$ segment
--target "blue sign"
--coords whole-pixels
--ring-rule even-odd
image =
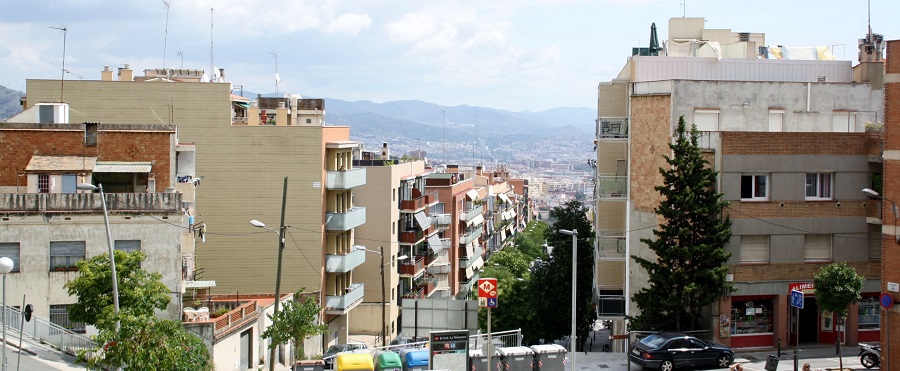
[[[498,303],[498,299],[496,298],[487,298],[487,307],[494,308],[496,308]]]
[[[889,309],[893,306],[894,302],[893,298],[892,297],[889,293],[885,292],[881,294],[880,299],[881,306],[885,309]]]
[[[798,291],[794,290],[796,291],[791,291],[791,306],[796,308],[803,309],[804,305],[804,295],[802,291]]]

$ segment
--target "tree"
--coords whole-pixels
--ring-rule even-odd
[[[212,370],[213,367],[208,349],[202,339],[186,331],[180,322],[169,320],[163,320],[150,316],[141,316],[123,315],[121,319],[121,327],[118,333],[111,331],[102,331],[93,338],[104,351],[94,351],[99,356],[88,360],[88,366],[93,368],[103,366],[122,367],[134,369],[185,370]]]
[[[532,261],[538,258],[543,260],[547,257],[543,250],[543,245],[545,241],[545,232],[549,225],[545,222],[537,221],[533,221],[528,224],[523,232],[517,234],[514,241],[513,246],[527,256]]]
[[[273,339],[269,345],[270,349],[284,343],[293,342],[294,346],[294,355],[298,358],[305,358],[303,343],[308,337],[327,333],[328,324],[317,323],[321,310],[314,295],[302,295],[302,289],[294,293],[294,300],[285,303],[276,317],[268,316],[273,322],[262,334],[263,338]]]
[[[68,312],[71,320],[93,325],[99,328],[113,329],[116,319],[113,315],[114,306],[109,254],[102,254],[77,263],[79,276],[64,285],[69,294],[77,297],[79,301],[70,307]],[[136,316],[152,316],[155,309],[165,310],[170,301],[169,290],[162,281],[162,274],[155,272],[147,272],[141,268],[141,262],[146,259],[146,254],[140,251],[129,253],[116,250],[115,254],[120,310],[120,314],[128,314]]]
[[[861,292],[865,279],[857,274],[854,268],[850,267],[844,262],[838,262],[822,267],[819,272],[814,275],[814,282],[816,301],[819,311],[832,311],[839,319],[842,325],[849,312],[849,305],[858,303],[861,298]],[[835,343],[839,343],[840,337],[836,336]],[[842,359],[840,365],[840,369],[843,370]],[[838,347],[839,351],[840,358],[840,347]]]
[[[594,238],[591,224],[587,217],[587,209],[581,202],[573,200],[551,210],[550,215],[556,222],[545,231],[544,237],[549,244],[555,248],[545,264],[536,265],[533,269],[529,290],[531,304],[535,312],[532,323],[535,328],[535,338],[550,341],[569,335],[572,322],[571,316],[572,242],[571,236],[560,233],[559,229],[578,230],[577,244],[576,333],[579,339],[587,339],[591,327],[596,317],[592,309],[593,268],[594,264],[593,249]]]
[[[695,126],[690,132],[686,131],[683,115],[678,121],[675,144],[669,144],[673,156],[664,155],[669,166],[659,170],[664,179],[664,184],[654,187],[663,199],[654,211],[665,220],[653,232],[655,239],[641,239],[656,256],[655,260],[646,259],[636,256],[631,257],[649,274],[649,285],[634,295],[633,300],[640,309],[640,314],[629,318],[633,330],[687,330],[696,329],[704,307],[717,301],[723,293],[734,291],[734,287],[726,281],[727,269],[725,265],[731,255],[725,253],[724,246],[730,238],[730,219],[722,214],[727,202],[722,199],[722,194],[715,191],[717,172],[709,168],[697,145],[699,135]]]

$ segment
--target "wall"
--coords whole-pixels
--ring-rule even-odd
[[[893,200],[900,200],[900,40],[892,40],[887,42],[887,48],[885,86],[885,113],[884,128],[886,136],[884,158],[884,197]],[[885,213],[882,222],[884,226],[882,269],[882,291],[886,288],[886,282],[900,282],[900,270],[896,269],[900,262],[900,250],[895,240],[894,230],[886,227],[899,223],[890,213]],[[883,356],[892,362],[889,366],[893,369],[897,369],[897,362],[900,362],[900,331],[882,331],[880,342],[885,345],[883,349]],[[882,316],[881,328],[886,330],[888,320],[895,328],[900,320],[900,305],[895,304],[886,316]],[[900,298],[897,292],[890,293],[896,303]],[[890,211],[890,203],[884,202],[883,208]]]

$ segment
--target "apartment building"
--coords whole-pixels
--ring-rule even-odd
[[[76,331],[85,331],[85,325],[68,320],[67,308],[77,300],[63,286],[79,274],[74,263],[98,255],[108,254],[110,239],[115,249],[129,252],[139,250],[147,255],[142,269],[161,274],[163,283],[170,289],[172,299],[167,309],[157,314],[162,318],[180,320],[182,311],[181,298],[187,286],[194,284],[194,246],[198,225],[194,223],[193,182],[188,180],[194,175],[196,145],[180,142],[176,128],[168,125],[108,124],[72,124],[65,121],[68,111],[67,104],[40,104],[0,124],[0,156],[3,160],[0,170],[0,254],[13,259],[14,267],[7,283],[8,297],[25,297],[28,303],[33,305],[35,315]],[[109,237],[104,218],[104,204],[100,194],[76,189],[79,182],[103,187],[109,222]]]
[[[895,201],[900,201],[900,140],[900,40],[887,41],[887,58],[885,58],[885,74],[884,79],[885,99],[884,134],[885,132],[883,173],[884,185],[882,194],[885,200],[882,204],[881,210],[892,210]],[[880,292],[889,294],[895,303],[900,297],[897,291],[897,283],[900,283],[900,272],[895,268],[900,260],[900,239],[897,228],[897,213],[885,212],[880,217],[882,238],[881,283]],[[900,333],[896,331],[881,331],[880,341],[884,360],[896,362],[900,359]],[[900,319],[898,306],[894,304],[889,310],[880,312],[885,314],[879,321],[881,328],[894,328]],[[886,364],[885,369],[897,368],[895,364]]]
[[[717,188],[731,204],[725,211],[731,219],[733,236],[725,250],[733,255],[729,263],[736,292],[723,294],[707,325],[716,340],[734,347],[774,346],[779,339],[785,343],[797,343],[798,337],[790,323],[788,300],[791,288],[808,288],[805,308],[800,315],[799,342],[833,342],[837,333],[833,316],[817,313],[811,278],[824,264],[845,260],[866,277],[863,302],[853,310],[846,326],[845,341],[851,344],[879,337],[879,326],[871,313],[871,298],[877,294],[880,283],[880,250],[877,223],[867,223],[867,217],[878,215],[877,205],[860,192],[880,176],[881,134],[866,132],[867,122],[877,122],[883,115],[881,85],[859,69],[878,70],[871,65],[853,67],[849,61],[798,59],[769,59],[759,53],[765,41],[764,35],[704,29],[702,18],[673,18],[670,22],[670,42],[687,44],[669,50],[669,56],[633,56],[615,79],[599,84],[597,129],[597,221],[598,242],[596,272],[599,314],[602,318],[619,319],[638,310],[629,298],[646,284],[648,275],[628,258],[633,255],[653,259],[652,253],[639,239],[653,238],[652,229],[662,221],[653,211],[661,199],[654,187],[663,183],[658,168],[663,167],[679,116],[702,132],[699,144],[711,166],[720,173]]]
[[[353,271],[367,259],[356,247],[354,228],[366,223],[366,209],[354,204],[354,189],[366,183],[366,170],[354,167],[353,160],[359,158],[361,143],[349,140],[349,127],[324,126],[324,100],[306,99],[296,95],[273,98],[260,97],[253,101],[231,95],[232,85],[226,82],[194,82],[192,70],[170,70],[163,74],[145,71],[145,78],[135,78],[132,69],[120,68],[115,81],[112,71],[102,71],[100,80],[66,81],[63,99],[73,108],[72,121],[106,122],[111,125],[145,123],[178,124],[180,139],[196,143],[205,150],[197,153],[196,174],[204,178],[195,198],[201,212],[195,218],[206,226],[206,240],[197,250],[197,266],[203,269],[203,280],[216,280],[212,294],[247,293],[274,293],[279,240],[276,236],[282,213],[282,201],[285,194],[284,221],[287,226],[281,276],[281,293],[289,293],[303,288],[311,292],[318,291],[330,333],[322,345],[347,342],[350,314],[363,301],[364,285],[353,281]],[[56,80],[28,79],[24,108],[61,99],[61,84]],[[262,221],[271,231],[254,228],[249,220]],[[286,193],[284,179],[288,179]]]

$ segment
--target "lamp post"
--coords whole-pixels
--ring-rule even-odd
[[[381,278],[381,296],[382,302],[381,306],[382,308],[381,312],[382,322],[381,328],[382,334],[382,346],[387,346],[387,342],[386,309],[387,302],[386,297],[386,284],[384,270],[385,266],[393,262],[385,262],[385,257],[383,253],[383,246],[380,246],[378,251],[366,249],[365,247],[360,246],[361,249],[370,252],[379,254],[381,258],[380,272]],[[406,260],[409,257],[406,255],[402,255],[396,258],[396,261]]]
[[[284,233],[286,228],[285,223],[286,197],[288,179],[286,176],[284,179],[282,207],[281,212],[281,220],[280,227],[277,231],[267,227],[264,223],[257,220],[251,220],[250,222],[253,226],[274,232],[279,235],[278,251],[275,293],[274,313],[272,319],[277,318],[280,304],[280,289],[282,266],[282,261],[285,239]],[[273,371],[275,362],[275,348],[274,346],[270,348],[269,371]]]
[[[7,257],[0,257],[0,274],[2,274],[2,301],[3,309],[2,313],[3,317],[3,343],[2,358],[3,356],[2,365],[2,370],[6,371],[7,367],[6,346],[7,342],[6,329],[7,325],[6,306],[6,275],[11,272],[14,267],[13,261]]]
[[[114,254],[113,241],[111,236],[108,212],[103,189],[101,182],[96,186],[86,183],[81,183],[76,185],[76,189],[90,191],[99,190],[103,207],[105,230],[106,230],[108,250],[110,263],[111,274],[113,295],[114,313],[118,318],[118,316],[120,309],[117,279],[117,274]],[[115,330],[117,334],[120,327],[120,322],[117,318],[115,325]]]
[[[560,229],[559,232],[563,234],[572,236],[572,294],[571,313],[572,321],[570,339],[570,352],[572,356],[572,363],[571,370],[575,371],[575,363],[577,351],[576,350],[576,310],[577,260],[577,242],[578,230],[570,230]]]

